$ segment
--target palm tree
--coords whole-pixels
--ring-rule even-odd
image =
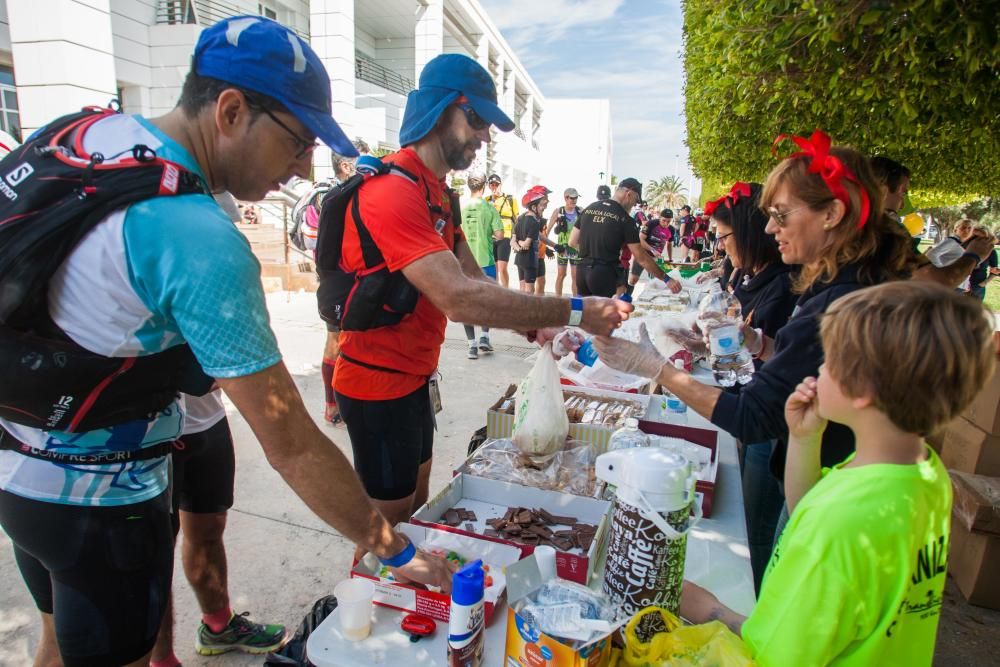
[[[686,189],[681,179],[675,176],[665,176],[657,180],[650,180],[646,186],[645,199],[656,209],[667,207],[676,209],[687,203]]]

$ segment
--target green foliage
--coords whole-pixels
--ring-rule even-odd
[[[770,155],[770,144],[779,133],[810,134],[816,127],[824,129],[837,144],[848,144],[869,155],[886,155],[907,165],[913,173],[913,184],[921,193],[914,204],[926,206],[970,201],[980,196],[1000,194],[1000,44],[997,29],[1000,0],[851,0],[844,3],[816,0],[684,0],[687,134],[691,160],[697,174],[724,182],[763,179],[776,162]]]
[[[644,198],[656,209],[668,208],[676,209],[687,203],[686,188],[680,178],[675,176],[665,176],[657,180],[649,180],[644,189]]]

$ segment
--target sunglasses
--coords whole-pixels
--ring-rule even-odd
[[[464,112],[467,122],[474,131],[480,131],[489,127],[490,127],[491,123],[485,120],[468,104],[461,104],[457,106]]]
[[[244,95],[246,99],[249,108],[262,112],[266,115],[276,124],[280,127],[292,138],[299,150],[294,157],[297,160],[301,159],[315,150],[319,143],[314,140],[310,141],[303,138],[282,121],[268,109]]]
[[[766,216],[767,215],[770,219],[774,219],[777,225],[782,228],[786,227],[787,222],[786,221],[789,215],[803,209],[808,208],[808,206],[804,206],[783,212],[772,206],[762,210]]]

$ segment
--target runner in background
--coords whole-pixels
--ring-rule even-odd
[[[508,264],[510,260],[512,230],[519,213],[518,203],[513,195],[503,193],[502,186],[502,181],[499,175],[495,173],[489,176],[487,183],[491,193],[485,199],[495,207],[502,220],[504,237],[495,243],[494,254],[499,282],[505,288],[509,287]]]
[[[557,273],[555,281],[555,295],[561,297],[568,267],[570,272],[570,292],[575,294],[575,289],[577,277],[577,268],[579,261],[575,251],[568,245],[571,232],[582,209],[578,207],[579,192],[574,188],[567,188],[564,192],[564,205],[553,211],[549,223],[549,227],[556,235],[556,242],[565,248],[557,255]]]
[[[468,182],[471,198],[462,210],[462,227],[471,252],[486,277],[495,281],[497,277],[494,253],[495,242],[503,239],[503,225],[497,210],[482,197],[486,181],[480,176],[470,176]],[[482,335],[477,345],[474,325],[464,325],[467,340],[469,344],[467,359],[477,359],[480,352],[488,354],[494,351],[489,338],[489,327],[482,327]]]
[[[549,202],[548,195],[551,191],[539,184],[529,189],[522,198],[522,205],[524,209],[514,228],[511,244],[516,253],[515,262],[518,270],[520,290],[526,293],[542,293],[544,288],[544,275],[545,269],[544,260],[546,247],[542,240],[544,236],[544,212]],[[540,278],[542,282],[542,292],[538,288],[537,282]]]

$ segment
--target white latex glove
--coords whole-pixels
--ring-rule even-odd
[[[701,331],[685,328],[668,328],[664,330],[664,334],[673,341],[695,356],[707,356],[708,352],[708,344],[705,336]]]
[[[586,340],[584,335],[580,330],[567,328],[555,335],[552,341],[552,348],[553,356],[558,359],[576,352]]]
[[[722,268],[716,268],[709,271],[700,273],[696,278],[696,284],[703,284],[722,277]]]
[[[592,341],[600,360],[609,367],[630,374],[651,379],[656,378],[666,361],[651,341],[646,325],[642,323],[639,330],[639,343],[634,343],[617,337],[594,337]]]

